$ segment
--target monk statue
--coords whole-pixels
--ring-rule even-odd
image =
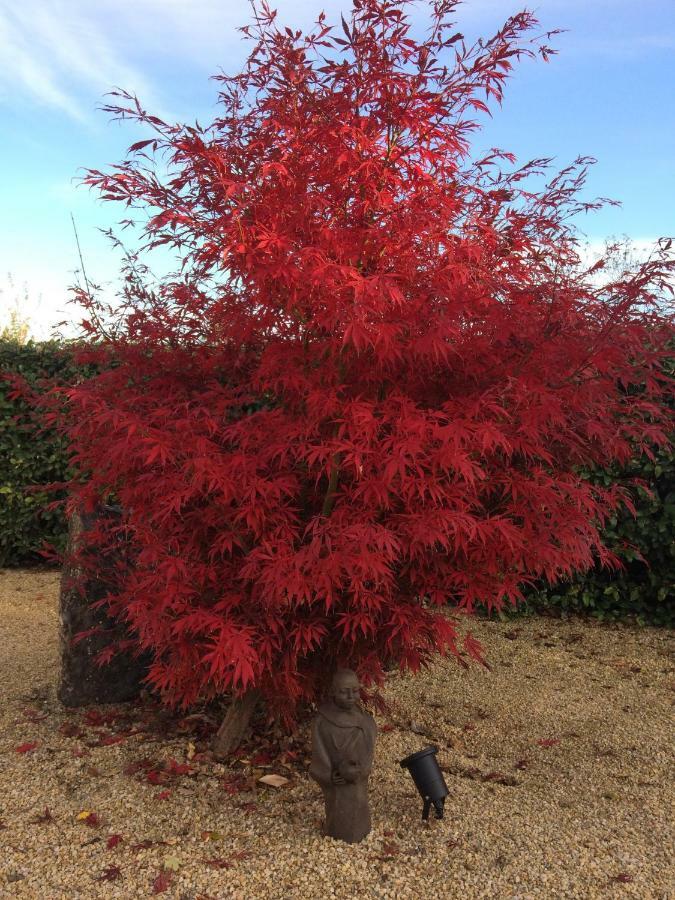
[[[377,729],[374,719],[360,705],[360,684],[354,672],[345,668],[336,672],[332,682],[330,699],[319,707],[312,729],[312,755],[309,774],[322,787],[326,812],[324,835],[352,843],[362,841],[372,828],[368,797],[368,780],[372,766]]]

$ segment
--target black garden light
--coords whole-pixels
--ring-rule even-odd
[[[431,805],[433,804],[437,820],[443,818],[445,799],[449,792],[436,757],[439,748],[430,746],[408,756],[400,762],[401,767],[408,769],[420,794],[424,801],[422,819],[427,821]]]

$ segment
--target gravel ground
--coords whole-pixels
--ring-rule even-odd
[[[306,777],[306,728],[295,742],[281,742],[273,757],[248,755],[231,767],[217,765],[206,752],[206,718],[168,721],[147,702],[135,706],[66,711],[56,702],[58,575],[52,572],[0,571],[0,849],[0,898],[131,898],[158,895],[184,900],[281,898],[567,898],[675,898],[672,741],[673,635],[667,631],[544,619],[502,623],[473,621],[472,630],[484,644],[493,670],[463,669],[450,659],[415,677],[391,675],[384,692],[391,711],[377,718],[381,730],[370,784],[374,829],[363,843],[351,847],[319,836],[322,807],[318,788]],[[420,822],[421,802],[397,760],[431,742],[437,743],[450,792],[444,821]],[[263,787],[256,779],[271,771],[289,778],[281,788]]]

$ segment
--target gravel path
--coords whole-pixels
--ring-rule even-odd
[[[384,692],[391,711],[377,719],[381,729],[371,787],[374,830],[361,845],[349,846],[318,836],[322,809],[318,788],[306,778],[306,729],[295,742],[280,741],[273,759],[255,750],[231,767],[216,765],[206,752],[206,718],[168,721],[149,704],[67,712],[56,703],[58,575],[48,572],[0,571],[0,898],[132,898],[158,895],[179,900],[323,898],[512,898],[675,898],[673,803],[673,634],[666,631],[543,619],[506,623],[472,622],[472,630],[485,645],[492,672],[443,660],[416,678],[391,675]],[[420,822],[421,802],[397,760],[431,742],[437,743],[450,791],[444,821]],[[281,788],[264,787],[257,779],[272,771],[289,779]]]

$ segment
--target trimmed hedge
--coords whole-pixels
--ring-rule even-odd
[[[549,608],[570,612],[585,612],[601,619],[618,619],[634,616],[641,623],[675,626],[675,454],[671,451],[660,451],[653,460],[646,459],[638,460],[622,470],[606,469],[588,475],[594,482],[606,485],[639,477],[647,483],[649,490],[639,487],[634,493],[637,516],[624,509],[611,519],[604,533],[607,543],[625,567],[618,572],[598,567],[575,580],[535,592],[528,596],[527,606],[534,609]]]
[[[68,478],[68,459],[64,440],[51,430],[43,431],[36,412],[25,399],[9,399],[13,388],[4,377],[0,377],[0,567],[31,564],[42,560],[38,551],[45,540],[60,550],[64,549],[67,530],[62,509],[46,509],[46,505],[64,495],[29,490],[34,486]],[[44,379],[52,379],[60,383],[69,383],[86,373],[74,365],[70,348],[57,342],[33,343],[22,344],[5,339],[0,341],[0,375],[18,374],[24,377],[30,386],[39,390]]]
[[[619,572],[597,567],[573,580],[535,591],[529,596],[527,606],[538,610],[545,608],[562,611],[588,613],[600,619],[622,619],[634,616],[640,623],[670,626],[675,625],[675,452],[671,448],[656,452],[653,460],[643,456],[622,468],[612,467],[582,474],[596,483],[606,486],[618,482],[628,485],[636,478],[644,482],[648,488],[637,487],[632,492],[636,515],[623,508],[609,523],[604,532],[606,542],[624,566]],[[665,365],[666,374],[675,378],[675,357],[671,357]]]

